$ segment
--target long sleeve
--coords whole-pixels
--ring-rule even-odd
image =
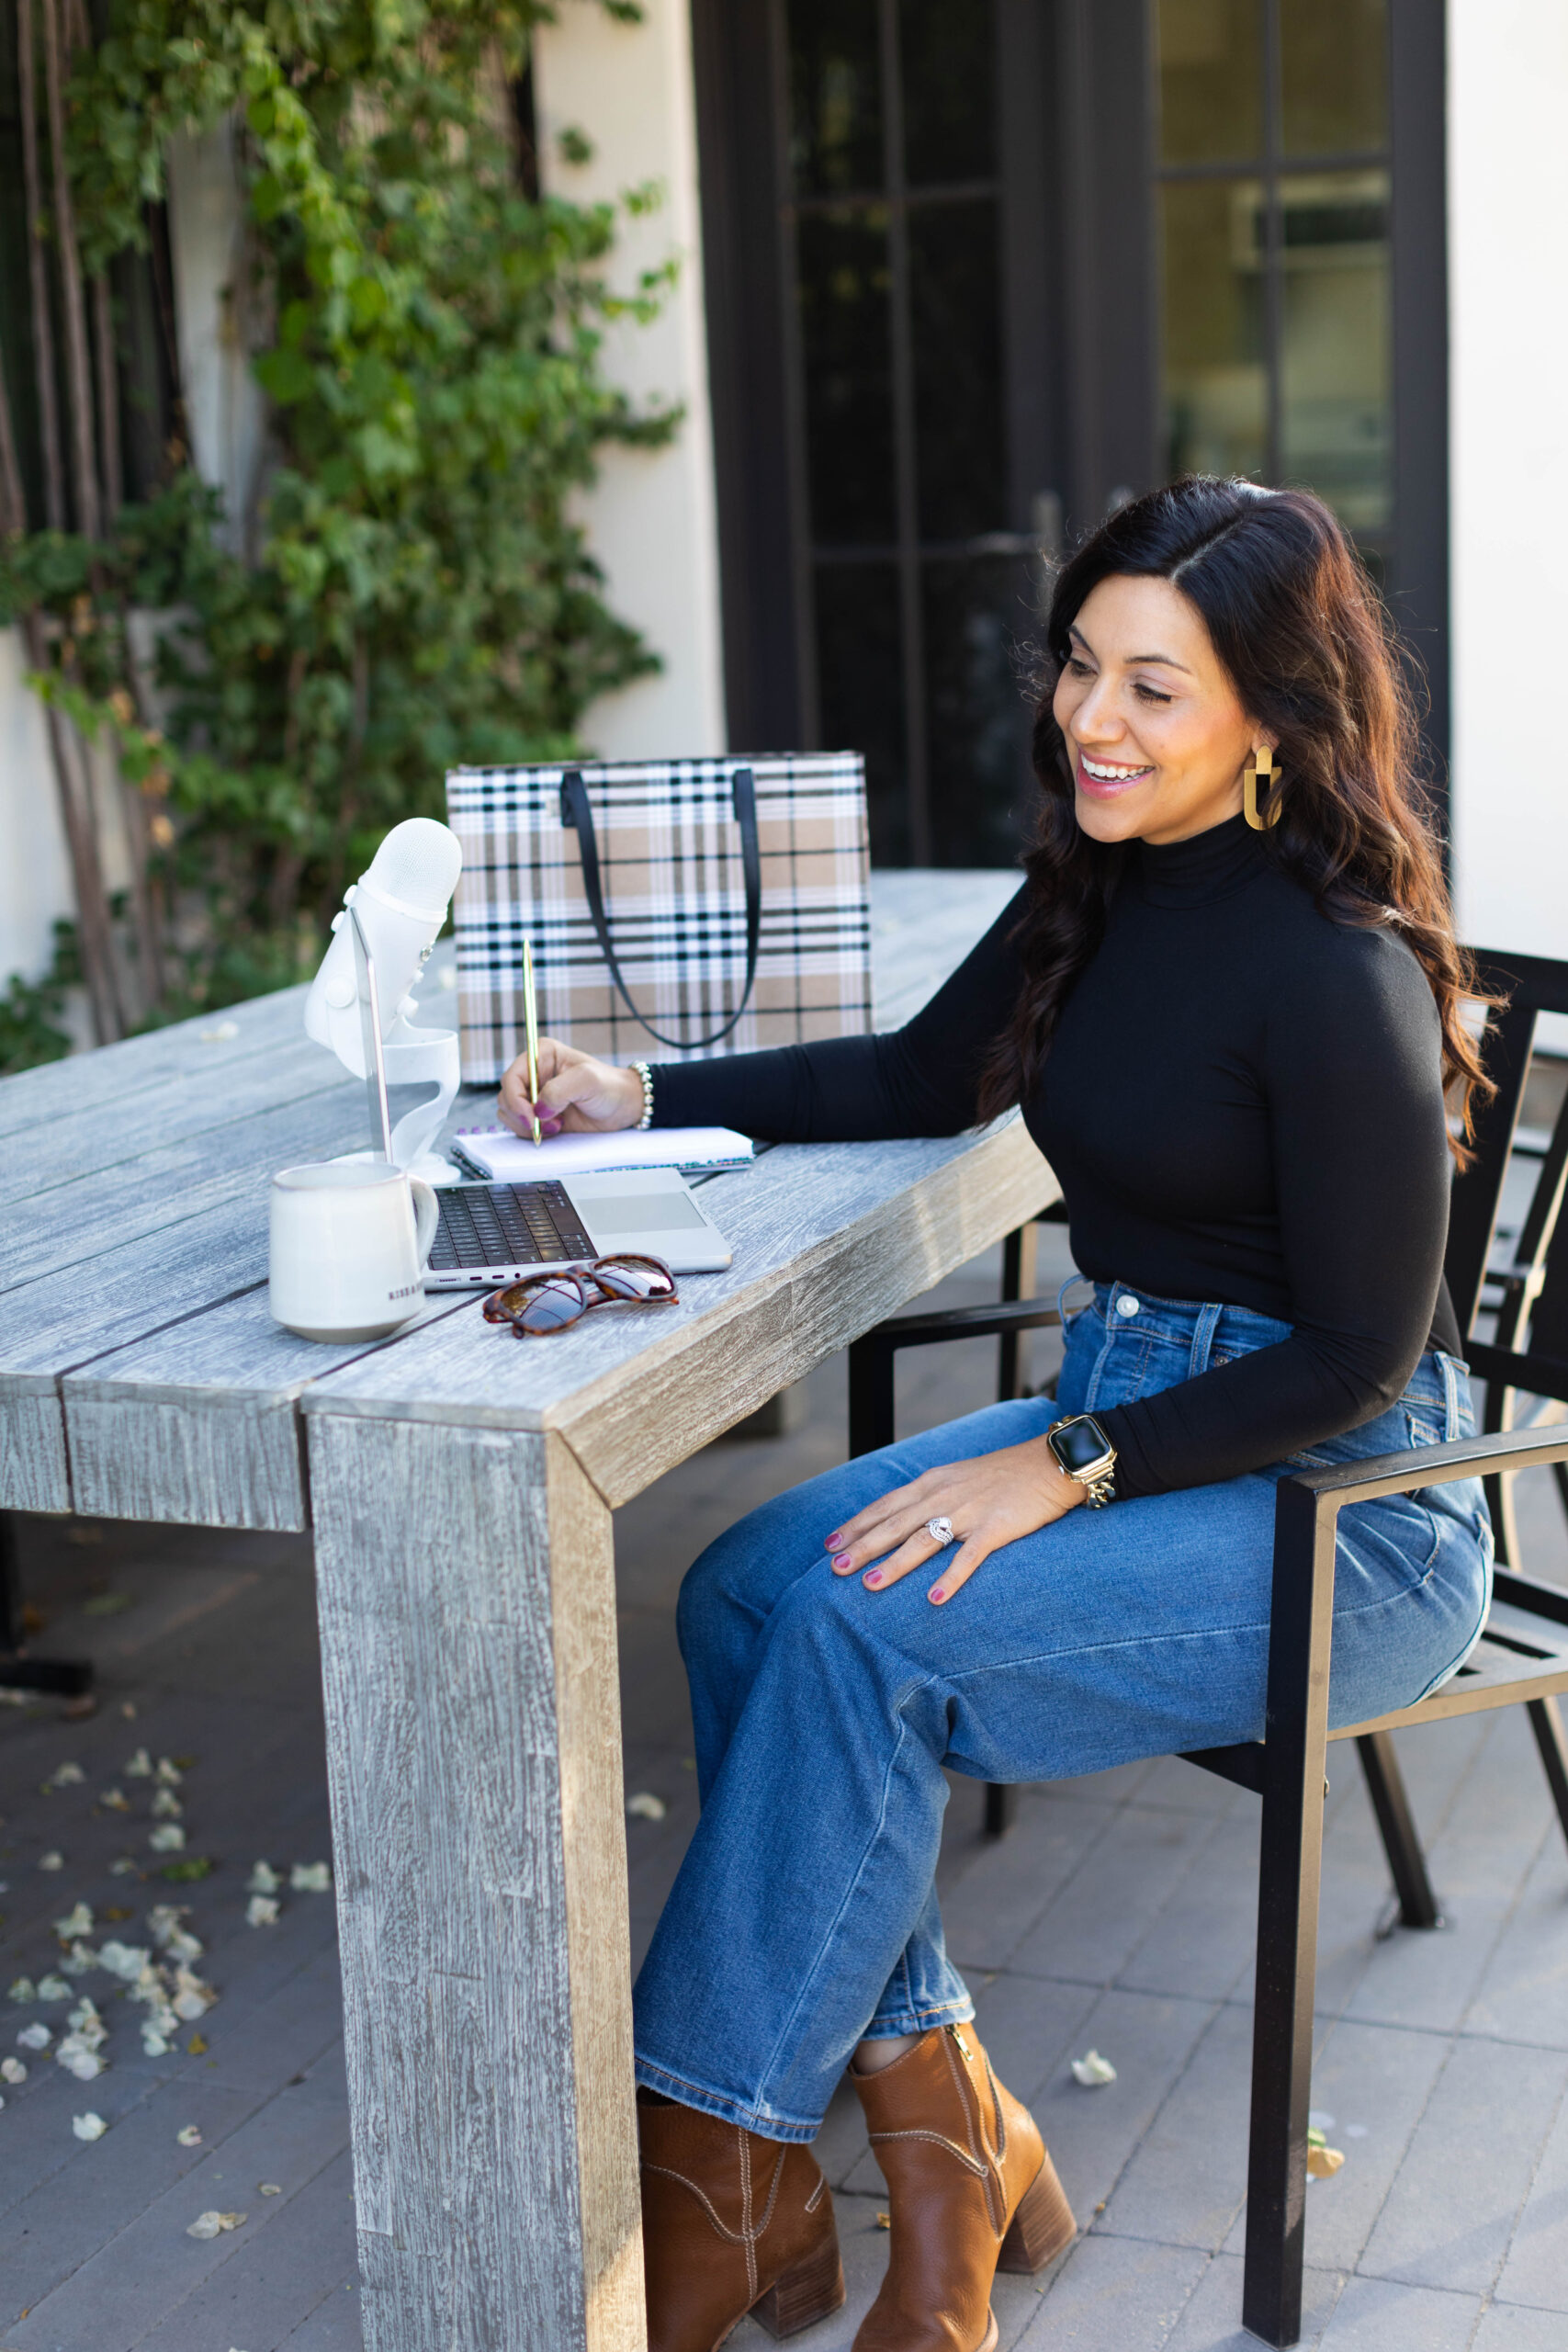
[[[1450,1167],[1438,1072],[1439,1042],[1436,1006],[1414,956],[1389,934],[1337,934],[1333,947],[1268,1018],[1260,1059],[1278,1217],[1278,1245],[1289,1296],[1290,1340],[1101,1417],[1119,1454],[1118,1492],[1130,1498],[1233,1477],[1286,1458],[1383,1412],[1402,1393],[1438,1322],[1437,1341],[1459,1350],[1446,1291],[1439,1301]],[[1224,1287],[1213,1283],[1203,1295],[1224,1298]]]
[[[901,1030],[882,1035],[827,1040],[749,1054],[653,1066],[655,1125],[725,1125],[763,1140],[800,1142],[953,1135],[974,1122],[980,1071],[988,1050],[1011,1016],[1021,974],[1008,938],[1021,913],[1021,892],[922,1010]]]

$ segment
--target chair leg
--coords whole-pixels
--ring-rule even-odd
[[[1528,1702],[1528,1711],[1563,1833],[1568,1838],[1568,1742],[1555,1696]]]
[[[94,1668],[90,1662],[31,1658],[26,1655],[18,1538],[18,1513],[0,1510],[0,1687],[40,1691],[71,1698],[85,1698],[93,1690]]]
[[[1017,1788],[1013,1784],[987,1783],[985,1792],[984,1834],[990,1838],[1000,1838],[1014,1824],[1017,1809]]]
[[[1034,1296],[1036,1288],[1037,1226],[1032,1220],[1005,1237],[1003,1250],[1003,1268],[1000,1298],[1003,1304]],[[999,1336],[998,1402],[1014,1400],[1019,1395],[1022,1334],[1011,1331]]]
[[[1400,1924],[1409,1928],[1433,1929],[1444,1924],[1431,1885],[1392,1737],[1388,1732],[1376,1732],[1359,1736],[1357,1746],[1398,1899]]]
[[[1279,2352],[1300,2341],[1303,2279],[1306,2163],[1322,1842],[1327,1690],[1332,1627],[1334,1530],[1315,1528],[1314,1498],[1287,1480],[1278,1491],[1259,1849],[1258,1907],[1243,2309],[1244,2326]]]

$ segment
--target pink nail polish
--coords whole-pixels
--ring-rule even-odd
[[[942,1588],[939,1585],[930,1589],[929,1598],[933,1604],[942,1604],[947,1597]]]
[[[874,1570],[867,1574],[863,1580],[866,1585],[874,1588],[880,1587],[884,1580],[881,1571]]]
[[[851,1555],[846,1552],[836,1555],[832,1559],[831,1566],[837,1571],[841,1571],[847,1568],[851,1562]]]
[[[831,1552],[842,1544],[842,1531],[835,1531],[825,1539],[825,1546]]]

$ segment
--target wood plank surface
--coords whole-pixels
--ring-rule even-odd
[[[574,2101],[575,2050],[552,1599],[552,1540],[559,1510],[562,1560],[581,1561],[585,1517],[608,1518],[567,1464],[552,1480],[544,1437],[321,1415],[311,1425],[312,1483],[322,1498],[315,1536],[366,2340],[372,2352],[493,2352],[501,2346],[587,2352],[582,2178]],[[596,2254],[606,2295],[621,2307],[636,2182],[594,2182]],[[621,2174],[632,2161],[623,2081],[608,2127]],[[595,1819],[603,1812],[602,1770],[591,1758],[577,1792]],[[620,2010],[628,2001],[624,1908],[613,1965]],[[631,2352],[634,2334],[600,2329],[593,2352]],[[608,1551],[607,1524],[589,1530],[589,1555]],[[608,2041],[617,2067],[625,2056],[614,2025]]]
[[[560,1428],[607,1501],[617,1505],[821,1360],[1056,1197],[1055,1180],[1016,1117],[978,1136],[776,1148],[750,1169],[705,1187],[705,1200],[734,1249],[734,1264],[724,1273],[682,1277],[679,1306],[632,1313],[599,1312],[549,1341],[523,1341],[468,1313],[429,1325],[318,1383],[303,1396],[303,1408],[517,1429]]]
[[[108,1107],[128,1102],[145,1091],[189,1078],[200,1082],[221,1081],[256,1053],[300,1035],[306,989],[294,987],[11,1076],[0,1083],[0,1138],[16,1136],[41,1121],[69,1117],[85,1102],[97,1102]]]
[[[265,1282],[63,1376],[58,1386],[69,1432],[72,1508],[92,1516],[278,1530],[301,1530],[309,1524],[309,1506],[297,1406],[310,1383],[391,1341],[322,1343],[299,1338],[273,1321]],[[417,1323],[421,1325],[473,1306],[468,1298],[430,1297]]]

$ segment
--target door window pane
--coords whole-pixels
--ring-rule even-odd
[[[791,158],[796,193],[807,195],[876,189],[883,181],[883,132],[876,0],[790,0],[788,10],[792,111]]]
[[[898,10],[905,130],[905,164],[907,179],[913,185],[985,177],[995,171],[993,0],[902,0]]]
[[[1162,189],[1164,258],[1164,398],[1168,473],[1261,474],[1267,455],[1267,374],[1264,340],[1263,190],[1257,180],[1175,182]]]
[[[1284,479],[1309,485],[1332,504],[1348,529],[1364,532],[1386,526],[1392,512],[1388,179],[1382,172],[1286,177],[1281,183],[1282,277],[1280,469]]]
[[[916,446],[919,536],[926,540],[961,538],[1003,527],[1007,515],[997,206],[987,199],[918,206],[909,210],[910,321],[917,423]]]
[[[929,803],[933,859],[941,866],[1003,866],[1014,861],[1021,845],[1031,784],[1026,752],[1031,715],[1018,673],[1017,646],[1038,631],[1032,567],[1024,557],[1005,556],[927,562],[922,571],[928,739],[930,749]]]
[[[896,536],[887,216],[881,208],[835,209],[803,214],[798,221],[797,277],[806,390],[807,460],[813,533],[818,541],[837,545],[887,541]]]
[[[815,578],[820,742],[825,748],[860,750],[865,757],[872,859],[876,864],[908,864],[910,857],[908,807],[905,786],[906,751],[897,576],[894,564],[886,563],[819,564]]]
[[[1162,158],[1168,164],[1251,160],[1261,155],[1263,141],[1261,20],[1260,0],[1158,0],[1157,30]],[[1129,168],[1137,168],[1130,153]]]
[[[1325,154],[1382,148],[1388,141],[1386,0],[1280,0],[1280,55],[1283,143],[1286,155]]]

